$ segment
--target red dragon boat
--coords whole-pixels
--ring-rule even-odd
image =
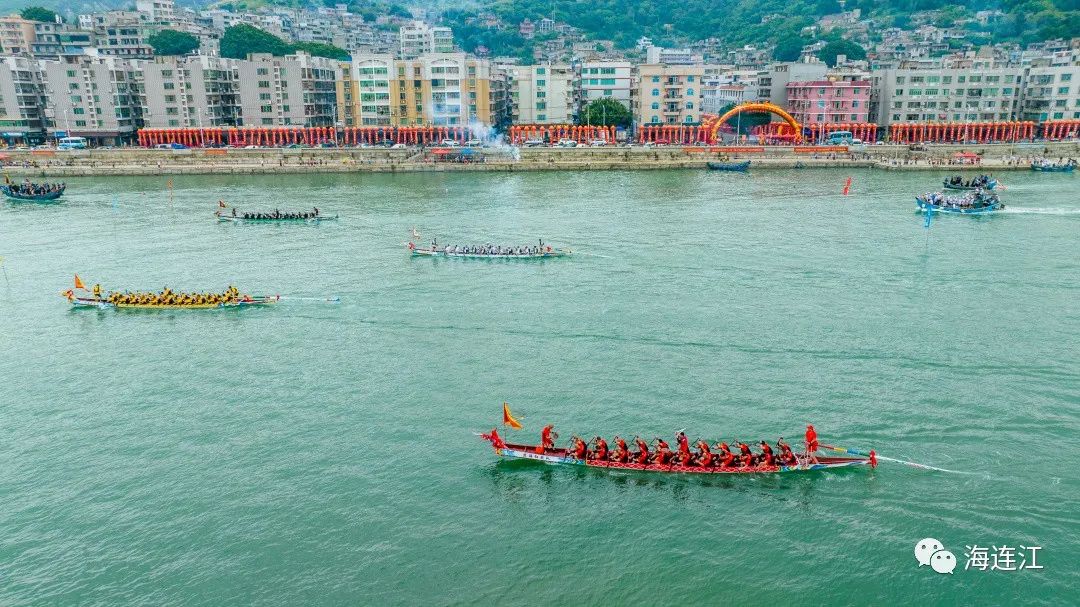
[[[674,465],[626,463],[608,460],[576,459],[567,449],[557,448],[544,449],[538,445],[527,445],[506,443],[496,433],[480,435],[492,444],[496,455],[505,458],[531,460],[551,464],[565,464],[590,467],[662,473],[718,474],[745,474],[784,473],[864,466],[872,466],[877,463],[872,456],[852,451],[847,452],[853,456],[843,457],[817,456],[817,463],[808,462],[801,456],[797,456],[800,464],[793,466],[778,465],[768,466],[763,464],[750,467],[723,467],[715,466],[705,467]]]

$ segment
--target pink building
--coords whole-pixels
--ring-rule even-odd
[[[871,82],[867,80],[839,81],[822,80],[814,81],[791,82],[787,84],[787,110],[801,125],[848,123],[868,123]]]

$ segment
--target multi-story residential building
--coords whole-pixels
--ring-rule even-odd
[[[153,52],[147,40],[154,28],[150,25],[145,14],[134,11],[111,11],[79,16],[80,29],[93,31],[96,46],[100,54],[125,58],[140,58],[147,59],[153,57]]]
[[[924,122],[1013,120],[1019,111],[1024,70],[1020,66],[989,59],[968,58],[944,63],[937,61],[904,62],[900,67],[875,70],[871,78],[872,89],[870,121],[884,127],[895,123]]]
[[[612,99],[624,105],[629,109],[631,105],[631,94],[633,74],[633,66],[630,62],[620,61],[588,61],[581,65],[580,87],[581,91],[581,102],[583,106],[597,99]]]
[[[576,87],[577,76],[571,66],[563,64],[541,64],[530,66],[514,66],[511,70],[511,85],[512,121],[518,124],[558,124],[571,123],[575,121],[578,102]]]
[[[702,113],[718,114],[727,107],[733,104],[738,104],[749,100],[746,93],[755,91],[741,84],[717,84],[706,82],[702,88],[701,109]]]
[[[701,89],[704,72],[704,65],[687,65],[643,64],[638,67],[638,81],[633,106],[635,121],[639,124],[692,124],[699,123],[701,118]]]
[[[36,22],[35,27],[35,41],[32,46],[32,54],[40,59],[49,59],[58,60],[61,56],[86,54],[87,50],[94,46],[94,40],[92,32],[80,30],[66,24],[47,22]]]
[[[162,25],[169,25],[175,22],[175,4],[174,0],[136,0],[135,6],[137,12],[144,14],[149,22]]]
[[[399,31],[400,49],[400,57],[404,59],[413,59],[425,54],[438,53],[453,53],[454,47],[452,30],[447,27],[429,25],[421,21],[414,21],[409,24],[401,27]]]
[[[397,99],[392,103],[391,94],[398,91],[397,71],[394,56],[387,54],[379,55],[356,55],[351,62],[342,62],[339,67],[340,78],[337,83],[338,119],[344,126],[388,126],[400,124],[400,115],[408,112],[398,110]]]
[[[42,61],[41,65],[44,72],[46,99],[45,113],[53,129],[84,137],[99,145],[115,145],[132,140],[141,122],[142,100],[138,83],[141,73],[141,62],[112,57],[85,55],[63,57],[58,61]]]
[[[1050,56],[1034,60],[1026,70],[1021,96],[1022,102],[1018,112],[1018,119],[1039,122],[1048,120],[1075,119],[1080,118],[1080,50],[1059,51]]]
[[[7,55],[13,55],[30,54],[35,40],[35,22],[16,16],[0,17],[0,53]]]
[[[238,61],[239,100],[244,126],[333,126],[337,118],[337,98],[335,82],[338,62],[324,58],[311,56],[303,51],[278,58],[268,54],[251,54],[247,60]]]
[[[646,51],[646,63],[651,64],[686,65],[690,65],[703,63],[703,55],[694,53],[689,49],[674,49],[654,46],[650,46]]]
[[[771,65],[759,73],[757,98],[761,100],[770,102],[781,107],[786,104],[787,96],[787,84],[790,82],[824,80],[828,69],[825,63],[815,60],[806,60],[795,62],[778,62]]]
[[[789,82],[787,86],[787,97],[786,106],[788,111],[796,121],[803,125],[838,123],[868,123],[870,91],[870,80],[845,80],[831,79],[815,81]]]
[[[239,101],[238,61],[210,56],[196,55],[184,57],[160,57],[142,66],[142,79],[143,89],[154,93],[146,96],[143,112],[144,125],[153,128],[184,127],[211,127],[243,125]]]
[[[20,140],[26,143],[37,143],[45,138],[45,125],[43,112],[44,102],[44,89],[43,78],[38,61],[24,56],[0,56],[0,135],[6,143],[11,144]]]

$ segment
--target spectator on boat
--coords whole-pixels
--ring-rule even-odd
[[[819,447],[818,437],[812,424],[808,424],[807,429],[805,434],[806,454],[809,462],[816,464],[819,462],[815,454]]]
[[[541,445],[545,450],[554,449],[554,439],[558,439],[558,434],[553,431],[553,424],[549,424],[544,426],[541,433]]]

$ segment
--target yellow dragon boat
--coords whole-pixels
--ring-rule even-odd
[[[276,304],[280,299],[280,295],[258,295],[242,294],[235,287],[231,286],[221,293],[175,293],[167,288],[160,292],[127,292],[111,291],[104,295],[99,284],[90,289],[86,289],[77,275],[74,288],[61,293],[75,308],[95,307],[101,309],[111,308],[126,309],[203,309],[236,308]],[[87,295],[76,294],[76,290],[89,291]]]

